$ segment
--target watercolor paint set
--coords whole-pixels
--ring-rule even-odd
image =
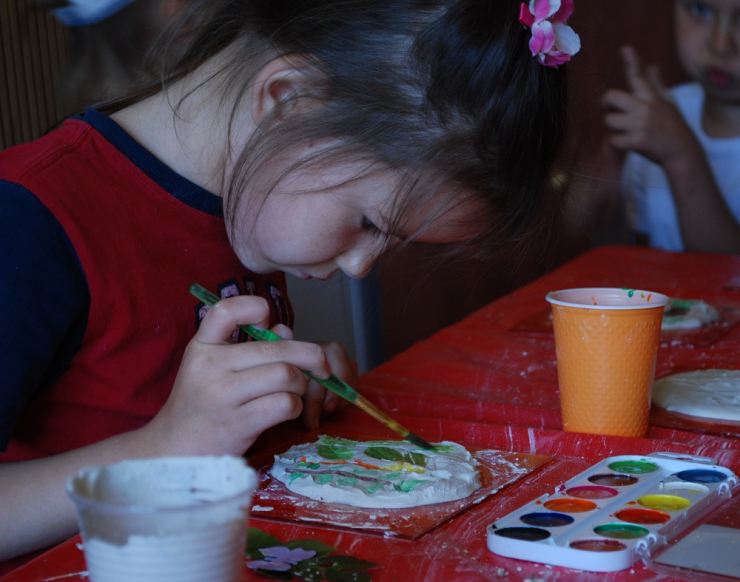
[[[652,555],[704,520],[732,497],[739,480],[731,470],[714,464],[711,459],[664,453],[654,453],[647,456],[622,455],[606,458],[557,487],[553,493],[545,494],[492,523],[487,529],[487,544],[490,551],[502,556],[596,572],[610,572],[628,568],[641,559],[648,563]]]

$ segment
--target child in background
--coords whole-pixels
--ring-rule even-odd
[[[43,138],[0,154],[0,243],[6,251],[0,265],[2,303],[0,437],[5,452],[0,454],[0,557],[7,558],[60,541],[76,531],[75,510],[64,494],[64,480],[82,466],[135,457],[204,454],[243,454],[265,429],[303,414],[307,427],[316,429],[321,409],[336,405],[299,371],[325,377],[332,373],[351,380],[351,364],[340,349],[297,341],[231,343],[233,332],[240,323],[269,327],[291,340],[289,310],[282,272],[323,279],[338,271],[361,278],[385,250],[406,241],[454,243],[467,254],[521,241],[552,218],[558,202],[545,187],[564,132],[566,84],[562,66],[578,49],[578,37],[565,23],[572,10],[572,1],[536,0],[525,6],[516,1],[442,0],[206,0],[187,5],[163,49],[163,84],[69,120]],[[193,281],[218,291],[224,299],[207,313],[186,291]]]
[[[75,113],[90,105],[118,97],[136,83],[141,82],[148,76],[145,65],[147,52],[166,24],[174,18],[184,0],[31,0],[30,9],[50,11],[65,29],[66,44],[65,65],[60,81],[60,93],[64,111]]]
[[[611,109],[604,121],[612,133],[611,145],[629,152],[623,167],[622,184],[627,200],[628,215],[633,228],[649,245],[668,250],[740,253],[740,0],[674,0],[675,36],[679,60],[693,82],[665,91],[655,67],[643,71],[636,53],[630,46],[623,49],[629,91],[611,90],[604,95],[604,104]]]

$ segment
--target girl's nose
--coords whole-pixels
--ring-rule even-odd
[[[730,19],[718,19],[712,28],[710,39],[710,50],[715,54],[721,56],[727,55],[733,51],[737,51],[737,46],[735,46],[735,41],[732,23],[728,21]]]
[[[377,258],[382,254],[383,246],[378,239],[368,241],[360,242],[340,255],[336,260],[337,266],[348,276],[352,278],[362,278],[369,274]]]

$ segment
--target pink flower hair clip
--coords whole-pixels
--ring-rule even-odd
[[[581,45],[580,38],[576,32],[566,23],[574,11],[574,0],[529,0],[529,3],[523,2],[520,7],[519,22],[531,29],[532,33],[529,45],[531,53],[545,66],[554,68],[571,60],[572,56],[579,52]]]

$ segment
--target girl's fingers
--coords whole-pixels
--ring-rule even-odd
[[[333,374],[350,384],[354,383],[357,378],[357,365],[348,355],[345,349],[341,344],[334,342],[330,342],[323,345],[329,365]]]
[[[330,368],[323,349],[316,344],[286,340],[280,341],[252,341],[235,344],[215,345],[194,345],[193,354],[191,360],[194,367],[201,369],[217,366],[223,370],[234,372],[246,371],[257,366],[272,364],[285,363],[301,370],[305,370],[320,378],[327,378],[330,374]]]
[[[294,339],[294,334],[292,329],[287,326],[283,324],[277,324],[271,330],[282,338],[288,340]]]
[[[250,402],[248,410],[245,406],[245,411],[248,416],[247,420],[249,433],[255,436],[274,426],[283,422],[297,418],[303,410],[303,402],[299,396],[288,392],[279,392],[262,396]]]
[[[329,414],[334,412],[337,410],[339,403],[342,399],[334,393],[329,390],[325,391],[323,403],[322,407],[322,411]]]
[[[321,385],[315,382],[309,382],[307,386],[304,397],[303,418],[304,424],[308,430],[315,430],[319,428],[320,421],[320,417],[322,410],[322,404],[324,400],[325,390]]]
[[[629,46],[624,46],[621,50],[622,57],[625,65],[625,72],[628,85],[635,96],[641,99],[651,99],[654,95],[650,85],[643,75],[637,53],[633,47]]]
[[[231,337],[238,325],[250,324],[265,328],[269,322],[269,307],[266,300],[260,297],[252,296],[237,296],[221,300],[215,305],[210,307],[195,336],[195,340],[200,343],[211,344],[218,344],[229,343]]]
[[[284,392],[300,397],[306,392],[308,380],[304,373],[294,366],[281,362],[252,367],[244,372],[234,373],[225,388],[228,395],[228,399],[238,406],[245,405],[255,400],[270,394]]]

